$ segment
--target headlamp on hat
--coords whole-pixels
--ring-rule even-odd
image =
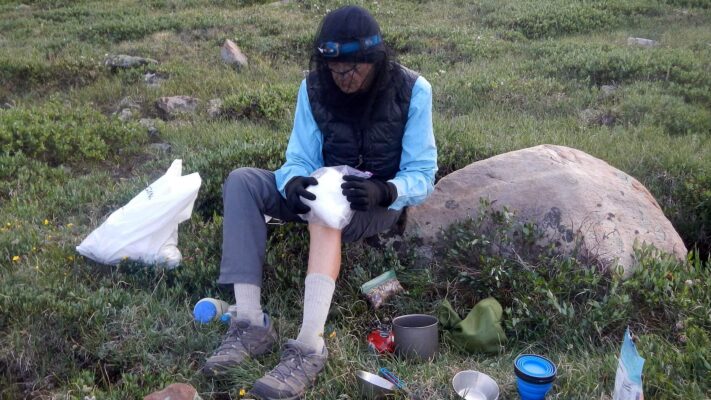
[[[321,43],[318,47],[320,54],[325,58],[330,59],[334,59],[340,56],[356,53],[360,51],[366,51],[371,48],[376,46],[382,42],[382,37],[378,34],[361,39],[357,41],[352,41],[343,43],[331,41]]]

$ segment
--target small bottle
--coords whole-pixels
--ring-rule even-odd
[[[195,321],[204,324],[212,321],[219,320],[223,322],[229,323],[229,317],[225,318],[226,313],[228,315],[229,304],[224,301],[212,298],[203,298],[196,303],[193,310],[193,314]]]

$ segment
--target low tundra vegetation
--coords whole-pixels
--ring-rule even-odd
[[[559,398],[601,398],[611,394],[622,335],[628,325],[646,362],[644,384],[647,398],[711,398],[711,301],[708,281],[711,222],[711,56],[708,3],[700,0],[639,1],[452,1],[362,2],[380,22],[385,36],[401,62],[425,76],[433,86],[435,130],[439,153],[438,178],[478,160],[547,142],[581,149],[634,176],[648,188],[691,250],[685,262],[678,262],[650,248],[638,248],[639,271],[624,281],[615,270],[598,272],[585,258],[561,256],[535,245],[537,227],[519,223],[513,213],[487,209],[443,232],[447,245],[437,249],[431,260],[423,259],[416,243],[379,246],[359,243],[344,245],[343,268],[326,333],[331,358],[325,373],[307,399],[356,397],[355,371],[388,367],[407,382],[421,398],[451,398],[451,377],[460,369],[480,369],[498,380],[504,398],[517,396],[511,363],[520,352],[539,352],[555,360],[560,372],[552,393]],[[137,399],[172,382],[192,383],[205,399],[244,398],[252,383],[277,362],[278,354],[244,364],[223,381],[208,380],[197,372],[227,328],[218,324],[196,325],[189,314],[195,301],[208,296],[233,301],[231,287],[217,285],[222,242],[222,184],[231,170],[241,167],[276,169],[283,163],[298,88],[308,64],[312,36],[322,16],[345,2],[325,0],[290,2],[240,1],[52,1],[3,2],[0,9],[0,120],[0,398]],[[156,178],[177,158],[184,160],[184,173],[199,172],[203,182],[191,219],[180,226],[181,267],[170,271],[125,260],[117,267],[100,266],[76,254],[75,246],[108,216]],[[445,341],[435,363],[413,365],[391,357],[377,357],[367,351],[363,338],[376,321],[411,312],[434,312],[445,297],[461,315],[490,295],[504,306],[503,326],[510,341],[496,355],[461,354]],[[265,308],[276,318],[282,339],[295,335],[299,328],[308,239],[305,225],[269,225],[263,296]],[[393,268],[407,292],[375,312],[359,293],[360,284]],[[162,96],[186,95],[200,99],[197,113],[154,124],[157,135],[138,121],[158,117],[154,102]],[[156,59],[158,64],[130,70],[111,70],[102,65],[106,54],[126,54]],[[249,66],[237,70],[220,63],[219,48],[226,38],[235,41],[249,59]],[[657,40],[656,46],[646,48],[626,43],[629,36]],[[125,123],[117,118],[125,99],[135,104]],[[209,99],[223,100],[217,117],[206,114]],[[490,253],[492,247],[513,246],[517,253]],[[170,144],[170,150],[158,151],[148,143]],[[161,75],[158,84],[149,84],[146,74]]]

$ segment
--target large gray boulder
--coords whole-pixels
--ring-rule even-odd
[[[433,194],[422,205],[409,209],[405,236],[418,236],[426,247],[437,242],[440,231],[454,222],[475,215],[479,212],[481,198],[489,201],[496,210],[505,206],[523,221],[536,223],[544,232],[543,244],[553,243],[562,254],[585,254],[593,259],[603,270],[618,263],[624,268],[625,276],[629,276],[636,266],[633,246],[644,243],[652,245],[683,260],[687,253],[684,243],[648,190],[637,180],[603,161],[581,151],[563,146],[542,145],[507,153],[471,164],[442,178],[436,186]]]

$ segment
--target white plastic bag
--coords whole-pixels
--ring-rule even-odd
[[[334,167],[322,167],[313,172],[311,176],[317,179],[318,185],[310,186],[306,189],[316,195],[316,199],[312,201],[307,199],[301,198],[304,204],[310,207],[311,211],[300,216],[304,221],[337,229],[343,229],[350,221],[354,213],[350,208],[350,204],[346,198],[342,193],[341,185],[344,181],[342,176],[349,175],[353,175],[365,178],[369,178],[372,174],[363,172],[348,166],[336,166]]]
[[[150,185],[124,206],[111,214],[104,223],[97,228],[76,247],[77,251],[84,256],[103,264],[115,265],[126,258],[150,264],[163,264],[172,269],[180,264],[181,254],[177,247],[178,237],[178,224],[190,218],[195,200],[201,185],[201,179],[198,173],[182,176],[182,160],[173,160],[173,162],[165,174]]]

